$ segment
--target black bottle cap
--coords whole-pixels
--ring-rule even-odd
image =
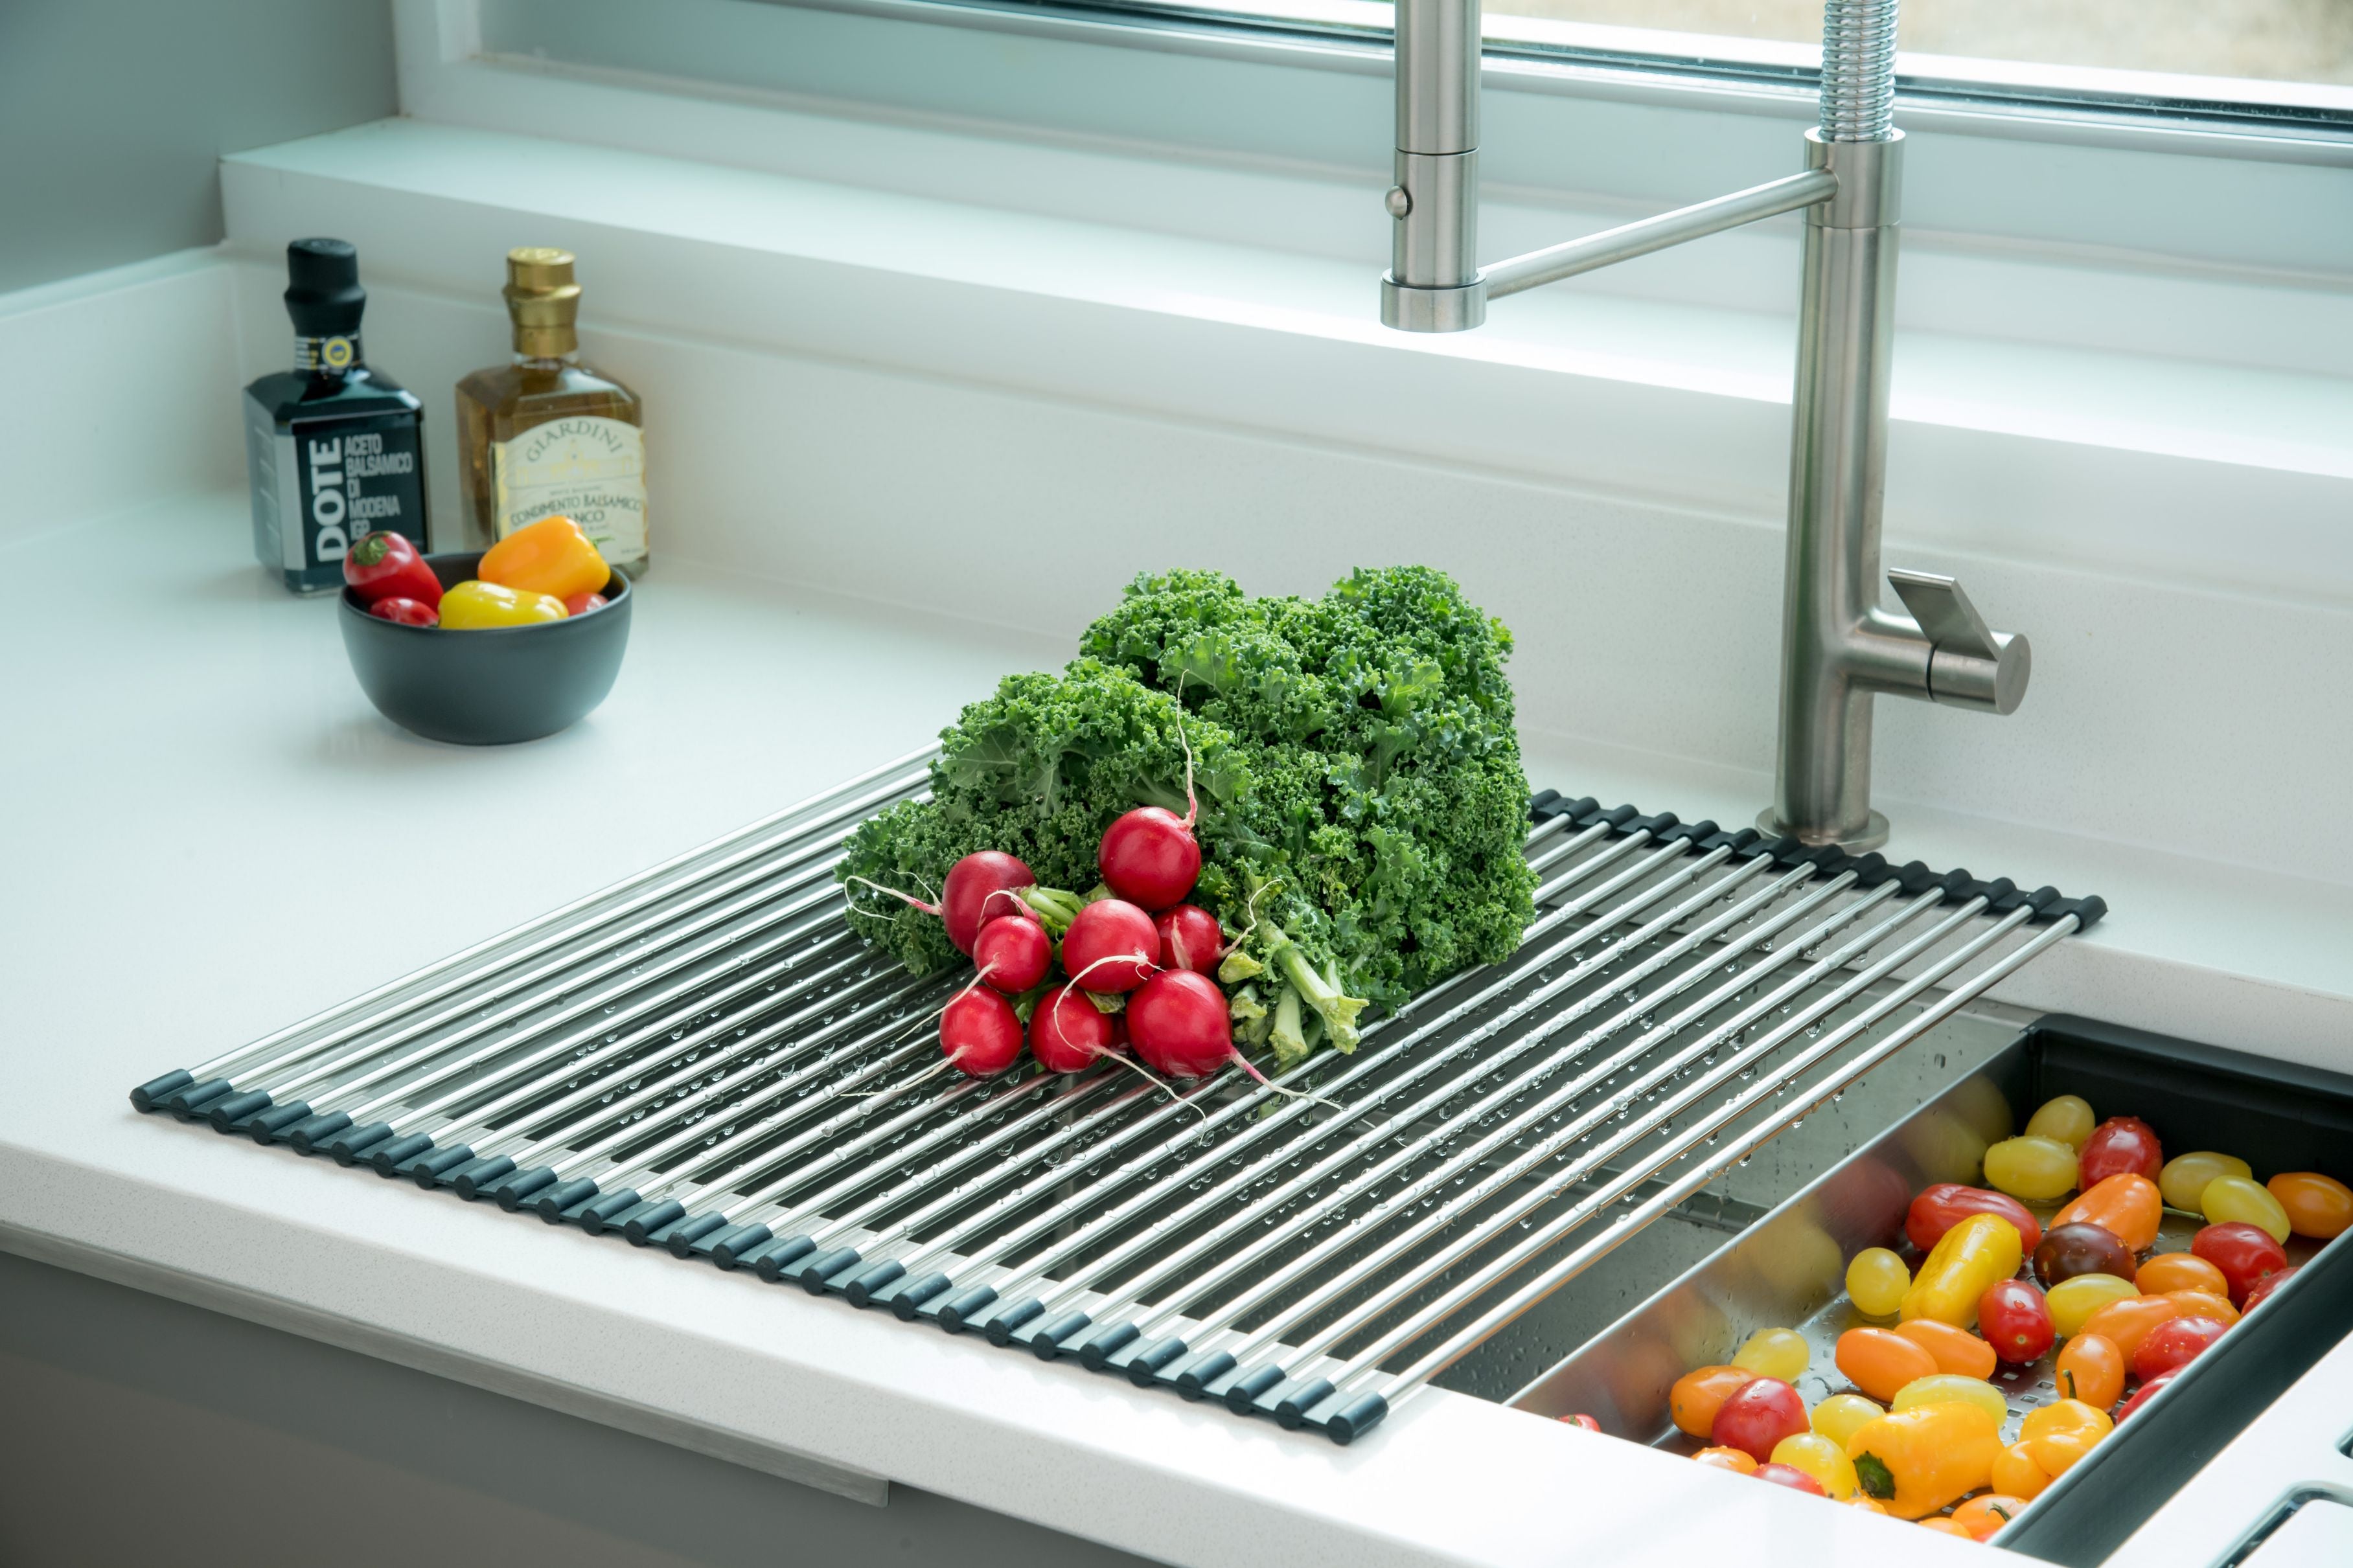
[[[318,338],[352,335],[359,328],[366,294],[359,283],[355,247],[341,239],[321,237],[293,240],[288,247],[289,286],[283,299],[299,335]]]

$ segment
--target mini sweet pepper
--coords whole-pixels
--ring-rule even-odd
[[[1881,1501],[1896,1517],[1916,1521],[1989,1484],[1994,1460],[2002,1453],[1999,1426],[1989,1411],[1969,1403],[1937,1403],[1891,1413],[1862,1426],[1850,1439],[1847,1450],[1863,1493]]]
[[[567,618],[562,601],[546,594],[524,592],[493,584],[470,580],[452,585],[443,596],[439,608],[441,628],[448,630],[484,629],[526,626]]]
[[[2018,1447],[2052,1478],[2064,1473],[2113,1431],[2113,1423],[2106,1413],[2079,1399],[2062,1399],[2028,1414],[2021,1424]]]
[[[552,516],[523,527],[503,538],[481,557],[476,571],[480,580],[523,592],[544,594],[561,600],[602,590],[610,576],[610,569],[596,547],[570,517]]]
[[[429,609],[438,605],[443,591],[438,577],[407,536],[393,530],[366,532],[353,544],[344,557],[343,571],[345,581],[368,605],[387,599],[411,599]]]
[[[2017,1273],[2024,1254],[2019,1229],[2007,1218],[1992,1214],[1976,1214],[1953,1226],[1936,1245],[1922,1264],[1902,1302],[1901,1316],[1905,1321],[1926,1317],[1967,1329],[1974,1322],[1978,1302],[1990,1286]]]

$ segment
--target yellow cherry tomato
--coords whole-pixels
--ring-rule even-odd
[[[1726,1469],[1744,1476],[1753,1475],[1759,1467],[1754,1458],[1743,1449],[1718,1446],[1703,1448],[1692,1457],[1701,1464]]]
[[[1847,1267],[1844,1284],[1856,1310],[1870,1318],[1893,1318],[1899,1312],[1904,1296],[1911,1285],[1911,1273],[1899,1255],[1886,1247],[1872,1247],[1858,1253]]]
[[[2101,1409],[2112,1408],[2123,1394],[2127,1360],[2116,1343],[2102,1335],[2081,1332],[2065,1342],[2055,1362],[2054,1379],[2059,1396],[2075,1399]]]
[[[2145,1294],[2158,1294],[2179,1290],[2196,1290],[2227,1296],[2227,1281],[2219,1268],[2206,1259],[2186,1251],[2157,1254],[2139,1264],[2133,1282]]]
[[[1882,1406],[1859,1394],[1842,1393],[1828,1396],[1816,1405],[1810,1415],[1811,1429],[1841,1445],[1841,1452],[1856,1430],[1886,1413]]]
[[[1984,1155],[1984,1176],[1991,1187],[2028,1203],[2054,1202],[2077,1187],[2078,1178],[2077,1153],[2073,1147],[2058,1140],[2037,1136],[2020,1136],[1993,1144]]]
[[[2112,1302],[2138,1296],[2139,1292],[2134,1282],[2113,1276],[2094,1273],[2076,1276],[2053,1286],[2045,1296],[2052,1318],[2054,1331],[2063,1339],[2083,1331],[2086,1320]]]
[[[1757,1375],[1746,1369],[1720,1364],[1697,1369],[1676,1380],[1670,1389],[1670,1411],[1674,1424],[1683,1432],[1704,1439],[1711,1436],[1715,1418],[1723,1403],[1735,1392]]]
[[[2248,1177],[2220,1175],[2208,1182],[2200,1196],[2200,1211],[2211,1224],[2239,1222],[2253,1224],[2284,1245],[2293,1232],[2287,1212],[2278,1197]]]
[[[2022,1497],[1994,1492],[1972,1497],[1956,1507],[1949,1518],[1979,1542],[1989,1540],[2013,1519],[2024,1507],[2028,1500]]]
[[[1811,1350],[1804,1337],[1787,1328],[1770,1328],[1758,1331],[1746,1340],[1729,1363],[1760,1375],[1793,1384],[1809,1367]]]
[[[2252,1176],[2251,1169],[2245,1161],[2231,1155],[2207,1151],[2196,1151],[2179,1155],[2164,1163],[2158,1179],[2165,1203],[2175,1209],[2194,1213],[2200,1212],[2200,1200],[2206,1184],[2219,1175]]]
[[[2096,1125],[2096,1116],[2088,1102],[2076,1095],[2062,1095],[2046,1101],[2035,1110],[2023,1130],[2024,1135],[2056,1141],[2080,1151]]]
[[[2097,1226],[2121,1239],[2128,1250],[2137,1253],[2147,1249],[2157,1240],[2162,1215],[2162,1197],[2158,1184],[2137,1173],[2120,1173],[2099,1181],[2052,1217],[2052,1227],[2081,1223]]]
[[[1771,1450],[1770,1462],[1793,1468],[1815,1479],[1832,1500],[1845,1501],[1857,1494],[1859,1488],[1855,1468],[1841,1445],[1818,1432],[1806,1432],[1785,1437]]]
[[[551,516],[512,531],[482,555],[476,569],[480,579],[520,591],[544,594],[559,599],[604,590],[612,571],[577,524],[568,517]]]
[[[1932,1405],[1967,1403],[1987,1411],[1998,1426],[2009,1416],[2008,1402],[1998,1388],[1981,1379],[1948,1373],[1937,1373],[1914,1381],[1897,1393],[1891,1407],[1898,1412]]]
[[[1990,1343],[1968,1331],[1935,1319],[1920,1318],[1900,1323],[1894,1331],[1926,1348],[1936,1362],[1940,1372],[1975,1379],[1989,1379],[1996,1368],[1998,1356]]]
[[[439,611],[439,626],[446,630],[505,628],[563,620],[567,615],[563,600],[543,593],[526,593],[492,584],[470,579],[453,585],[444,594]]]
[[[2113,1422],[2106,1413],[2079,1400],[2063,1399],[2029,1413],[2021,1422],[2019,1445],[2049,1474],[2055,1477],[2063,1473],[2113,1431]]]
[[[2320,1239],[2333,1238],[2353,1226],[2353,1188],[2319,1173],[2301,1172],[2275,1174],[2265,1186],[2282,1207],[2295,1234]]]
[[[2111,1302],[2092,1314],[2084,1322],[2082,1332],[2102,1336],[2113,1341],[2129,1363],[2144,1339],[2158,1326],[2178,1317],[2188,1315],[2180,1302],[2168,1296],[2134,1296]]]
[[[2025,1444],[2018,1443],[2007,1447],[1990,1467],[1989,1483],[1997,1492],[2031,1500],[2047,1488],[2054,1478],[2043,1468]]]

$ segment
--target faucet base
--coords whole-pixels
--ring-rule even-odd
[[[1769,838],[1794,837],[1812,847],[1832,846],[1851,853],[1862,853],[1881,847],[1888,842],[1891,832],[1889,820],[1876,809],[1870,812],[1865,826],[1859,834],[1844,837],[1810,831],[1794,830],[1781,823],[1774,807],[1769,806],[1760,811],[1756,820],[1757,829]]]

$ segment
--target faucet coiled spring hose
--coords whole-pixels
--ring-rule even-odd
[[[1898,0],[1825,0],[1820,120],[1822,136],[1833,142],[1881,141],[1891,135],[1897,29]]]

